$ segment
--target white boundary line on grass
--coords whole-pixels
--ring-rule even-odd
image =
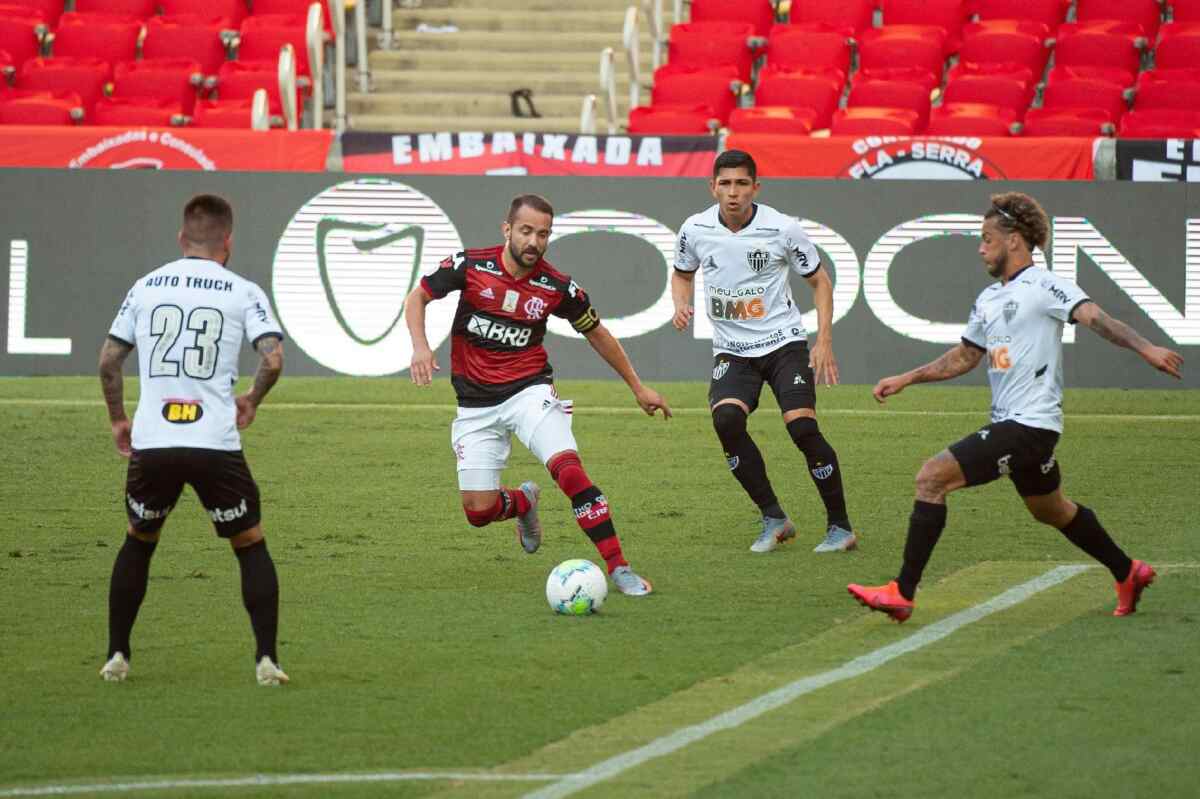
[[[489,782],[521,782],[560,780],[565,775],[540,773],[524,774],[510,774],[475,772],[431,771],[393,771],[376,773],[255,775],[250,777],[191,779],[169,779],[88,784],[35,786],[0,789],[0,797],[25,797],[58,796],[92,793],[122,793],[139,791],[199,788],[228,788],[347,783],[384,783],[406,781],[439,781],[443,780]]]
[[[560,799],[617,776],[650,760],[665,756],[721,731],[730,730],[819,689],[866,674],[905,654],[916,651],[947,637],[957,630],[988,616],[1016,605],[1093,567],[1089,565],[1069,565],[1056,567],[1038,577],[1008,590],[987,601],[928,625],[909,637],[854,659],[834,669],[795,681],[696,725],[685,727],[642,746],[600,762],[583,771],[567,775],[544,788],[525,795],[524,799]]]
[[[435,411],[452,412],[458,410],[454,404],[418,403],[348,403],[268,402],[267,407],[273,410],[354,410],[387,411]],[[864,416],[875,415],[923,417],[987,417],[987,411],[925,410],[897,410],[889,408],[867,409],[827,409],[820,410],[822,415]],[[1144,421],[1200,421],[1200,414],[1138,414],[1066,413],[1069,420],[1091,420],[1106,421],[1121,420]],[[0,406],[35,406],[104,407],[104,402],[100,400],[65,399],[0,398]],[[628,406],[577,406],[578,411],[606,415],[643,414],[639,407]],[[674,415],[709,415],[709,409],[689,407],[672,410]]]

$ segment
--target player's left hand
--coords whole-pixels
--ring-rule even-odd
[[[256,411],[257,407],[247,395],[242,395],[235,398],[237,412],[236,417],[236,421],[238,429],[245,429],[253,422],[256,417]]]
[[[111,430],[114,444],[119,455],[124,458],[129,458],[132,452],[131,441],[131,421],[127,418],[122,420],[111,422]]]
[[[664,420],[671,418],[672,414],[670,409],[665,399],[656,391],[648,387],[642,386],[635,393],[635,397],[639,405],[647,415],[653,416],[658,409],[663,412]]]
[[[1181,370],[1184,360],[1180,354],[1164,347],[1156,346],[1151,346],[1142,356],[1149,364],[1158,370],[1181,380]]]
[[[810,357],[810,366],[814,372],[814,379],[817,385],[823,382],[830,386],[838,384],[839,380],[838,368],[832,348],[832,343],[827,339],[818,338]]]

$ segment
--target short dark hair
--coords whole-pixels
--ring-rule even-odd
[[[752,180],[757,181],[757,167],[752,155],[742,150],[731,149],[723,152],[715,159],[713,166],[713,179],[717,177],[720,171],[727,168],[746,168]]]
[[[998,227],[1007,232],[1016,232],[1020,234],[1031,250],[1039,248],[1045,252],[1049,242],[1050,224],[1048,216],[1040,204],[1029,195],[1018,192],[995,194],[990,197],[992,205],[985,214],[985,219],[994,219]]]
[[[540,195],[534,194],[522,194],[513,198],[506,219],[509,224],[512,224],[519,210],[524,207],[530,207],[537,211],[548,215],[554,218],[554,210],[550,203],[545,198]]]
[[[182,229],[183,237],[190,243],[198,246],[213,248],[221,246],[227,236],[231,235],[233,228],[233,210],[228,201],[221,197],[209,194],[202,194],[192,198],[184,208]]]

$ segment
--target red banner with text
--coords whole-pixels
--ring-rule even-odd
[[[727,137],[726,148],[745,150],[754,156],[761,174],[772,177],[829,177],[859,179],[973,179],[1094,180],[1094,152],[1097,140],[1092,138],[1031,137],[1023,138],[896,136],[837,137],[819,138],[786,135],[733,133]]]
[[[95,168],[288,171],[324,171],[333,139],[333,132],[323,130],[271,131],[176,128],[65,127],[0,125],[0,167]]]

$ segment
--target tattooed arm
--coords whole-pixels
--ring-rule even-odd
[[[920,383],[942,381],[968,373],[976,367],[985,354],[984,350],[962,342],[934,361],[903,374],[884,378],[878,382],[873,392],[874,398],[882,404],[886,397],[897,394],[909,385]]]
[[[276,336],[267,334],[255,341],[255,348],[261,357],[251,389],[247,393],[236,398],[237,412],[237,425],[240,430],[248,427],[254,420],[257,408],[279,378],[283,367],[283,347],[281,339]]]
[[[1099,335],[1118,346],[1133,350],[1148,363],[1155,368],[1178,379],[1181,378],[1181,370],[1183,359],[1179,354],[1166,348],[1154,345],[1126,324],[1109,316],[1095,302],[1087,301],[1076,307],[1072,315],[1074,321],[1086,326]]]
[[[108,410],[114,443],[119,454],[128,458],[131,453],[131,425],[124,408],[123,391],[123,363],[133,348],[128,343],[110,336],[103,343],[99,358],[99,374],[102,391]]]

